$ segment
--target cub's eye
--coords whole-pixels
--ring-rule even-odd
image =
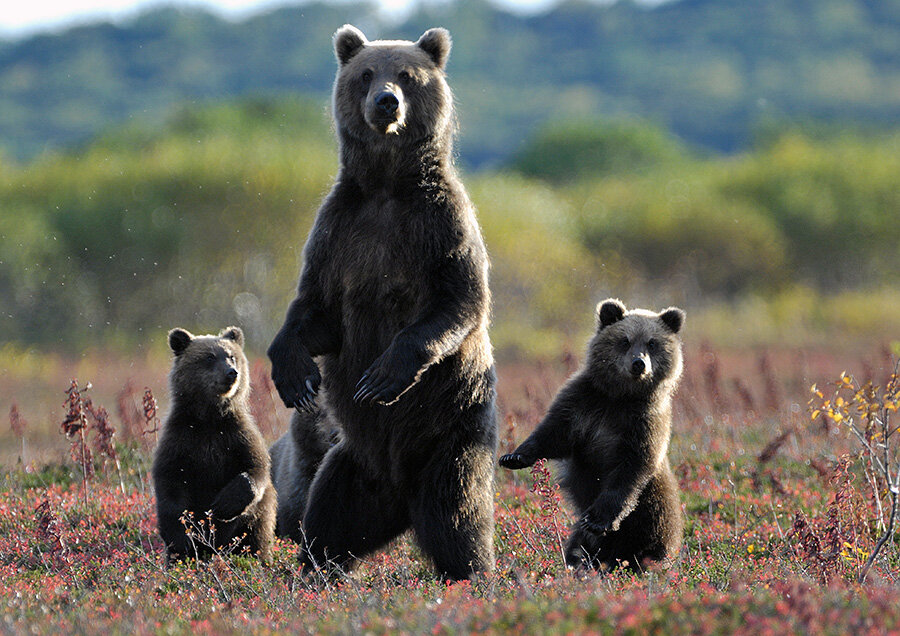
[[[655,353],[659,348],[659,342],[653,339],[650,339],[647,344],[647,348],[650,353]]]
[[[401,71],[398,76],[399,80],[405,84],[411,81],[411,75],[406,71]]]
[[[366,84],[370,83],[371,82],[373,78],[373,74],[371,70],[366,70],[362,73],[361,77],[362,81]]]
[[[212,353],[208,353],[205,358],[205,362],[209,365],[214,365],[217,361],[217,356]]]
[[[618,340],[617,344],[619,348],[623,350],[627,350],[629,348],[630,344],[629,339],[625,337],[623,337]]]

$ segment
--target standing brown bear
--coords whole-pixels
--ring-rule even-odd
[[[640,309],[628,311],[619,300],[609,299],[598,305],[598,330],[589,345],[585,364],[560,390],[540,425],[513,453],[500,457],[499,465],[512,469],[528,467],[540,458],[566,459],[563,486],[579,511],[580,521],[574,526],[565,554],[570,566],[588,565],[600,569],[613,569],[622,564],[637,572],[651,560],[668,564],[680,551],[683,523],[678,487],[667,457],[671,428],[671,401],[682,371],[681,341],[678,335],[684,320],[684,311],[672,307],[658,314]]]
[[[183,329],[172,329],[167,340],[175,357],[170,375],[171,407],[155,452],[152,472],[157,504],[159,531],[166,545],[166,561],[209,554],[209,546],[199,545],[188,537],[180,518],[186,513],[191,513],[196,523],[206,519],[210,511],[215,530],[213,545],[217,548],[231,546],[233,541],[268,560],[271,554],[276,512],[276,495],[269,476],[269,456],[264,441],[249,411],[249,368],[243,349],[243,333],[238,327],[229,327],[218,335],[195,336]]]
[[[342,438],[325,456],[312,485],[303,522],[306,539],[305,564],[317,566],[330,561],[345,568],[410,528],[443,577],[458,580],[493,568],[493,467],[496,445],[495,376],[488,332],[488,260],[474,209],[453,167],[454,119],[451,94],[443,74],[452,42],[445,29],[430,29],[416,41],[368,41],[359,30],[347,24],[335,34],[334,43],[339,66],[333,92],[333,110],[340,149],[340,168],[335,184],[321,206],[307,241],[297,295],[268,351],[275,385],[286,406],[309,408],[321,384],[327,390],[329,414],[342,429]]]

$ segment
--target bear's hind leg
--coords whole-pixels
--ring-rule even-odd
[[[493,491],[494,453],[485,447],[468,448],[457,457],[440,457],[424,470],[410,512],[417,539],[421,547],[432,559],[441,576],[450,580],[468,579],[476,574],[494,569],[493,528]]]
[[[389,542],[409,527],[406,502],[399,499],[394,491],[372,479],[351,455],[344,443],[339,443],[327,453],[312,484],[303,524],[306,546],[304,560],[305,566],[324,567],[330,564],[345,570],[352,569],[356,561]]]

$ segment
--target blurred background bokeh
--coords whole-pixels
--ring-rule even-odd
[[[306,233],[336,170],[336,152],[327,101],[335,69],[330,37],[347,21],[374,37],[416,39],[428,26],[445,25],[455,39],[448,70],[459,113],[458,161],[477,207],[492,260],[493,339],[500,361],[557,359],[566,351],[580,354],[596,302],[610,295],[655,310],[674,303],[688,310],[688,342],[738,350],[759,347],[888,350],[900,336],[900,7],[895,0],[702,0],[530,3],[448,0],[405,3],[273,2],[236,14],[197,4],[149,5],[110,15],[9,32],[0,39],[0,366],[4,379],[0,408],[75,360],[99,373],[120,361],[151,360],[162,376],[166,366],[165,332],[174,325],[205,333],[233,323],[244,327],[254,356],[264,352],[293,294]]]

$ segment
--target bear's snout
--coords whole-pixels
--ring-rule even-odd
[[[224,398],[229,399],[235,395],[239,388],[239,370],[233,366],[229,365],[223,372],[221,376],[221,382],[219,386],[219,392]]]
[[[366,122],[372,129],[381,134],[398,134],[405,123],[405,116],[406,110],[403,93],[399,87],[391,83],[387,83],[379,86],[371,91],[367,100],[366,109]]]
[[[394,115],[399,107],[399,100],[395,94],[389,91],[385,91],[376,96],[375,101],[376,106],[387,114]]]
[[[646,355],[642,354],[634,357],[631,364],[631,373],[634,378],[639,378],[651,372],[651,363],[649,359]]]

